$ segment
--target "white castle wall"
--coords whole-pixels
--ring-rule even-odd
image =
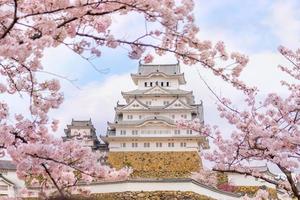
[[[155,151],[159,152],[160,151],[198,151],[199,148],[197,142],[193,141],[184,140],[178,141],[160,141],[162,140],[152,141],[147,140],[141,141],[131,141],[125,142],[124,140],[122,141],[114,141],[110,142],[109,147],[111,152],[122,151],[139,151],[137,152],[146,151],[151,151],[151,152]],[[157,147],[156,144],[157,142],[161,143],[163,147]],[[150,143],[150,147],[144,147],[144,143]],[[169,148],[168,143],[174,143],[174,147],[170,147]],[[182,147],[180,143],[186,143],[186,147]],[[137,143],[137,147],[132,147],[132,143]],[[124,142],[127,145],[123,146]]]
[[[180,86],[179,85],[178,79],[174,78],[170,78],[156,77],[152,77],[148,79],[139,79],[138,82],[138,89],[145,90],[151,88],[149,82],[152,82],[152,86],[155,86],[156,82],[157,81],[160,87],[161,82],[164,82],[164,84],[163,88],[170,89],[176,89]],[[149,83],[146,85],[148,85],[149,86],[145,87],[145,82]],[[166,82],[169,82],[169,86],[166,86]]]
[[[7,195],[9,197],[14,197],[18,196],[21,189],[25,187],[25,182],[17,177],[16,171],[10,170],[8,171],[1,171],[2,176],[4,177],[13,183],[15,185],[8,186],[8,188],[6,189],[0,189],[0,195]],[[3,182],[0,185],[4,185]]]
[[[269,183],[261,179],[258,179],[251,176],[248,176],[240,174],[228,173],[228,180],[232,185],[239,186],[266,186],[270,188],[276,188],[274,184]]]

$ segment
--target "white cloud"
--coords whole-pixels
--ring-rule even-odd
[[[105,134],[107,121],[113,121],[114,117],[114,108],[118,100],[122,100],[121,91],[125,91],[134,88],[133,82],[132,82],[129,74],[122,75],[117,75],[111,76],[102,82],[93,82],[88,84],[84,86],[79,90],[70,85],[63,89],[68,97],[61,106],[60,109],[53,112],[51,114],[52,117],[60,120],[60,127],[58,131],[59,135],[63,135],[63,129],[71,122],[72,118],[79,120],[87,120],[91,118],[97,130],[97,134]]]
[[[270,13],[263,23],[264,23],[270,27],[273,32],[278,38],[280,40],[280,44],[285,45],[288,47],[293,48],[299,47],[300,39],[299,34],[300,36],[300,21],[299,12],[300,6],[299,1],[295,0],[290,1],[278,0],[271,6]]]

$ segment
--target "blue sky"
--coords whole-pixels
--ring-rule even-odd
[[[242,75],[245,80],[260,87],[263,95],[270,91],[285,92],[277,89],[281,76],[276,69],[277,65],[286,62],[277,54],[277,46],[282,44],[292,48],[299,47],[300,35],[300,1],[296,0],[281,1],[277,0],[212,0],[208,1],[202,0],[195,0],[196,4],[195,10],[196,22],[200,28],[199,36],[203,39],[209,39],[213,41],[223,40],[230,50],[243,52],[249,55],[250,59],[249,66]],[[87,62],[64,47],[59,48],[47,50],[43,61],[46,71],[52,71],[60,75],[66,76],[71,79],[78,79],[75,83],[80,89],[76,88],[67,81],[61,79],[62,89],[65,95],[65,101],[59,110],[52,113],[50,117],[57,118],[62,122],[59,134],[63,134],[63,127],[73,119],[87,119],[91,117],[96,127],[98,134],[105,134],[106,122],[113,120],[114,110],[117,100],[122,100],[120,92],[134,89],[134,85],[130,79],[130,73],[137,71],[138,61],[130,60],[127,56],[127,51],[123,49],[103,49],[101,57],[92,62],[100,69],[110,69],[104,73],[98,73]],[[217,118],[218,114],[215,108],[215,100],[196,75],[195,70],[198,66],[193,67],[183,67],[188,82],[187,89],[193,90],[197,101],[204,100],[205,118],[208,123],[218,124],[226,130],[230,130],[223,121]],[[129,35],[143,30],[144,25],[138,16],[133,15],[120,19],[116,18],[112,21],[118,26],[115,30],[121,34]],[[240,94],[207,72],[201,71],[205,78],[218,93],[225,96],[229,94],[233,96],[233,101],[240,105],[242,98]],[[156,60],[156,62],[175,62],[170,55]]]

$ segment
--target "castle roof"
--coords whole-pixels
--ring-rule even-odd
[[[14,165],[12,161],[8,160],[0,160],[0,170],[16,170],[16,166],[15,163]]]
[[[168,75],[180,74],[180,68],[179,63],[175,64],[156,64],[158,65],[152,64],[141,64],[141,63],[139,64],[138,73],[140,75],[148,75],[154,72],[161,72]]]
[[[167,95],[183,95],[192,94],[192,91],[188,91],[180,89],[169,89],[163,88],[160,86],[156,86],[153,88],[157,87],[163,90],[164,91],[166,91],[166,93],[162,93],[162,94]],[[122,95],[147,95],[146,93],[154,89],[152,88],[144,90],[137,89],[125,92],[121,92]]]
[[[164,123],[170,126],[176,126],[174,120],[172,120],[166,117],[160,116],[149,116],[151,117],[147,117],[141,120],[122,121],[120,121],[113,123],[108,122],[108,124],[111,128],[120,125],[125,126],[127,125],[132,126],[132,125],[136,126],[136,127],[145,125],[148,122],[159,122]]]
[[[140,64],[138,69],[138,73],[132,74],[131,75],[132,79],[136,85],[138,80],[138,79],[145,78],[150,78],[154,76],[156,77],[161,76],[165,77],[166,78],[174,78],[178,79],[180,84],[185,84],[186,82],[185,77],[184,79],[184,74],[180,72],[180,67],[178,63],[176,64],[172,64],[148,65]]]
[[[95,129],[92,123],[91,119],[87,120],[76,120],[72,119],[71,125],[67,125],[68,130],[69,129],[72,128],[90,128],[94,130],[95,130]],[[65,131],[67,130],[66,128]]]

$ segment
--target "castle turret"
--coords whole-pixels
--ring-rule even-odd
[[[73,140],[79,141],[82,146],[90,147],[94,150],[98,149],[100,144],[100,143],[96,135],[96,130],[93,125],[91,119],[89,120],[85,120],[79,121],[81,120],[76,120],[72,119],[72,121],[70,125],[67,125],[67,129],[64,130],[64,131],[66,135],[63,139],[64,141]]]

